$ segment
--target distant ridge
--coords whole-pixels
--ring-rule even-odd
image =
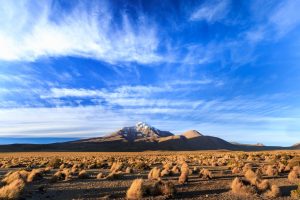
[[[299,149],[300,151],[300,143],[297,143],[292,146],[293,149],[297,149],[298,150]]]
[[[232,144],[237,145],[250,146],[258,146],[262,147],[265,146],[265,145],[261,143],[253,144],[246,144],[235,142],[229,142]]]
[[[184,132],[182,135],[189,139],[192,138],[203,136],[202,134],[195,130],[191,130]]]
[[[105,152],[140,151],[157,150],[180,151],[209,150],[243,150],[248,151],[267,150],[288,149],[290,148],[278,147],[273,147],[263,146],[262,144],[250,145],[234,144],[213,136],[206,136],[195,130],[190,130],[185,132],[181,135],[175,135],[168,131],[162,131],[144,122],[139,122],[134,126],[121,128],[121,129],[113,133],[103,137],[97,137],[57,143],[47,144],[22,144],[0,145],[0,152],[33,151],[92,151]],[[298,146],[294,147],[298,149]]]

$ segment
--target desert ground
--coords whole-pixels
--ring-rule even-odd
[[[0,199],[65,199],[184,199],[274,199],[300,199],[300,191],[298,185],[300,181],[300,151],[240,152],[220,151],[165,152],[157,151],[153,152],[127,153],[121,152],[107,153],[91,152],[87,153],[81,152],[46,152],[0,153]]]

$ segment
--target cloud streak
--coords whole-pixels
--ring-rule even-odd
[[[205,21],[209,23],[214,23],[214,22],[222,20],[225,17],[229,10],[229,0],[219,0],[215,1],[207,1],[198,9],[191,14],[190,19],[192,21]]]
[[[106,4],[102,3],[101,5],[95,4],[89,6],[81,4],[76,5],[72,10],[59,16],[59,21],[52,19],[59,8],[49,1],[44,2],[20,1],[3,1],[0,8],[0,21],[1,25],[0,32],[0,60],[12,61],[16,60],[25,61],[33,61],[42,57],[61,56],[76,56],[96,59],[111,63],[125,62],[152,63],[159,62],[163,59],[157,52],[159,42],[156,27],[148,21],[141,15],[135,27],[126,13],[122,13],[120,17],[121,23],[119,24],[115,23],[111,12]],[[32,7],[39,10],[39,14],[36,10],[32,13]]]

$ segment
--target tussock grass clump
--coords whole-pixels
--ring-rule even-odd
[[[155,167],[152,169],[151,169],[148,175],[148,179],[151,180],[160,180],[161,170],[159,168]]]
[[[128,190],[126,194],[127,199],[140,199],[145,196],[157,196],[162,195],[165,197],[172,197],[176,194],[176,190],[175,186],[172,182],[168,181],[157,181],[153,182],[153,181],[144,183],[143,179],[135,179]]]
[[[27,178],[27,182],[32,182],[36,180],[39,180],[43,178],[43,172],[45,172],[41,169],[33,169],[30,173]]]
[[[63,170],[65,168],[65,164],[64,163],[60,165],[59,168],[59,169]]]
[[[244,175],[247,180],[252,184],[250,185],[256,185],[256,184],[260,178],[257,174],[258,173],[255,173],[252,169],[248,169],[245,173],[245,175]]]
[[[167,163],[163,165],[163,169],[170,170],[171,170],[171,169],[173,165],[172,163]]]
[[[278,170],[279,174],[280,173],[286,172],[285,171],[286,166],[282,163],[279,163]]]
[[[298,166],[299,168],[300,164],[300,156],[297,156],[295,157],[290,160],[289,160],[288,164],[290,167],[291,168]]]
[[[51,182],[55,182],[64,180],[66,181],[71,179],[71,173],[69,169],[65,169],[61,171],[57,171],[51,178]]]
[[[145,190],[147,195],[155,196],[162,195],[166,197],[173,197],[175,195],[176,191],[175,185],[172,182],[168,181],[160,181],[162,180],[149,184],[145,186]]]
[[[71,169],[71,174],[75,175],[79,173],[80,169],[79,165],[75,164],[74,164]]]
[[[91,163],[93,164],[90,164],[86,167],[89,169],[96,169],[97,168],[97,164],[95,163]]]
[[[270,190],[266,191],[264,195],[269,198],[275,198],[281,196],[281,193],[279,187],[275,185],[272,185],[271,188],[272,189],[268,189]]]
[[[105,177],[106,180],[110,180],[121,179],[123,177],[123,173],[120,171],[116,172],[112,172]]]
[[[294,166],[292,170],[297,171],[300,175],[300,166],[295,166],[295,168]]]
[[[269,165],[268,167],[267,165],[267,168],[265,172],[266,175],[269,176],[277,176],[279,172],[278,173],[278,169],[273,166]]]
[[[271,198],[279,197],[281,194],[279,187],[275,185],[271,185],[268,180],[264,180],[256,179],[255,184],[254,184],[249,180],[244,180],[239,178],[235,178],[232,183],[231,186],[232,192],[239,195],[249,196],[250,195],[260,194],[266,197]]]
[[[243,173],[246,173],[248,170],[252,170],[252,164],[248,163],[247,164],[246,163],[242,169]]]
[[[300,175],[297,170],[293,170],[289,173],[288,178],[288,180],[293,183],[295,183],[299,182],[300,184],[300,180],[299,175]]]
[[[60,180],[65,180],[66,177],[64,173],[61,172],[63,171],[57,171],[51,178],[51,182],[56,182]]]
[[[123,167],[123,163],[121,162],[114,162],[111,167],[110,170],[112,172],[114,172],[121,171],[121,170]]]
[[[231,174],[237,174],[241,173],[241,169],[238,167],[234,167],[231,172],[233,173]]]
[[[208,180],[213,178],[212,173],[207,169],[202,169],[199,174],[199,176],[200,178]]]
[[[160,181],[159,188],[161,194],[168,197],[173,197],[177,191],[176,190],[175,186],[172,182],[168,181],[169,182],[164,182]]]
[[[0,199],[18,199],[23,191],[25,186],[25,182],[21,179],[17,179],[13,181],[10,184],[6,185],[1,188],[0,189]]]
[[[145,187],[143,185],[143,179],[137,179],[133,181],[129,189],[128,189],[126,194],[126,198],[130,200],[134,200],[141,199],[143,196],[145,192]]]
[[[86,179],[90,178],[90,177],[89,173],[85,170],[81,170],[78,175],[78,178],[81,179]]]
[[[144,162],[143,162],[140,161],[135,163],[131,166],[135,169],[142,170],[146,170],[150,169],[149,165]]]
[[[291,198],[294,199],[300,199],[300,184],[299,184],[297,189],[296,190],[292,190],[291,193]]]
[[[133,169],[129,167],[127,167],[125,171],[125,173],[130,174],[134,173],[133,172]]]
[[[264,180],[260,181],[262,180],[257,180],[256,184],[255,185],[259,191],[265,191],[271,188],[271,185],[269,181],[268,180]]]
[[[96,179],[101,179],[105,178],[104,174],[101,172],[97,174]]]
[[[175,175],[180,173],[180,170],[178,166],[173,166],[172,171],[171,169],[172,174],[174,174]]]
[[[196,174],[200,173],[200,168],[197,166],[195,166],[192,171],[192,174]]]
[[[62,163],[62,160],[58,158],[54,158],[50,160],[48,164],[49,167],[52,167],[56,169],[60,167]]]
[[[20,170],[13,172],[8,172],[10,173],[6,174],[4,178],[1,182],[5,184],[9,184],[15,181],[16,180],[20,179],[24,181],[26,181],[28,176],[30,172],[29,172],[25,170]]]
[[[168,169],[163,169],[161,172],[160,176],[162,177],[169,176],[171,173],[172,172]]]
[[[45,169],[44,167],[44,173],[48,173],[54,168],[50,167],[46,167]]]
[[[189,170],[189,168],[187,164],[185,162],[182,166],[180,172],[181,170],[181,175],[179,177],[179,181],[178,179],[179,184],[183,184],[188,182]]]
[[[233,181],[231,185],[232,192],[235,194],[246,196],[252,195],[256,193],[255,187],[251,186],[249,183],[249,182],[244,181],[237,177],[233,180]]]

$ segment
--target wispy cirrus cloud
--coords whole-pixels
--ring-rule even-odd
[[[275,30],[277,33],[277,37],[279,37],[283,36],[287,33],[292,30],[299,25],[300,25],[300,18],[299,11],[298,9],[300,5],[299,1],[288,0],[281,2],[278,6],[274,11],[270,18],[269,17],[269,22],[273,25]]]
[[[141,120],[146,121],[162,129],[174,131],[179,134],[189,128],[197,129],[207,135],[211,135],[218,136],[231,141],[237,141],[236,136],[240,134],[239,130],[245,135],[245,131],[250,134],[245,136],[241,141],[250,142],[258,142],[265,141],[266,144],[282,144],[275,140],[271,141],[266,139],[271,133],[282,136],[286,134],[287,140],[284,144],[291,145],[292,138],[295,139],[298,126],[299,116],[281,114],[291,109],[274,103],[278,97],[266,96],[260,99],[248,97],[241,97],[236,99],[222,100],[198,100],[198,104],[188,99],[175,100],[169,99],[154,99],[136,98],[131,101],[125,101],[129,98],[111,98],[110,105],[77,106],[43,107],[35,108],[31,107],[25,108],[20,108],[0,109],[0,136],[40,136],[46,133],[51,133],[52,136],[61,137],[77,137],[79,136],[84,137],[101,136],[116,130],[117,127],[129,126]],[[115,109],[113,105],[123,106],[121,109]],[[278,111],[274,115],[274,110]],[[159,117],[161,115],[165,116],[163,118]],[[62,99],[64,102],[68,99]]]
[[[276,5],[268,6],[271,8],[265,9],[264,6],[267,3],[263,1],[258,1],[254,4],[252,12],[252,17],[259,22],[252,25],[250,29],[246,30],[243,34],[244,39],[252,44],[256,44],[263,41],[268,41],[277,40],[283,37],[298,26],[300,25],[300,17],[298,13],[298,9],[297,9],[300,5],[299,1],[287,0],[280,3]],[[261,14],[263,11],[264,15]]]
[[[213,1],[207,1],[202,5],[195,11],[191,14],[190,19],[192,21],[206,21],[209,23],[213,23],[220,20],[224,19],[229,10],[230,2],[229,0],[215,0]]]
[[[51,1],[42,2],[22,1],[4,1],[0,7],[0,21],[1,25],[0,32],[0,60],[12,61],[16,60],[23,61],[33,61],[42,57],[61,56],[76,56],[96,59],[111,63],[122,62],[127,62],[150,63],[162,61],[162,58],[157,52],[159,44],[159,40],[156,27],[144,17],[140,16],[135,26],[125,12],[119,15],[121,23],[115,23],[112,12],[105,3],[88,5],[89,4],[78,3],[74,8],[69,11],[64,11],[56,4]],[[56,17],[57,11],[64,12]]]

